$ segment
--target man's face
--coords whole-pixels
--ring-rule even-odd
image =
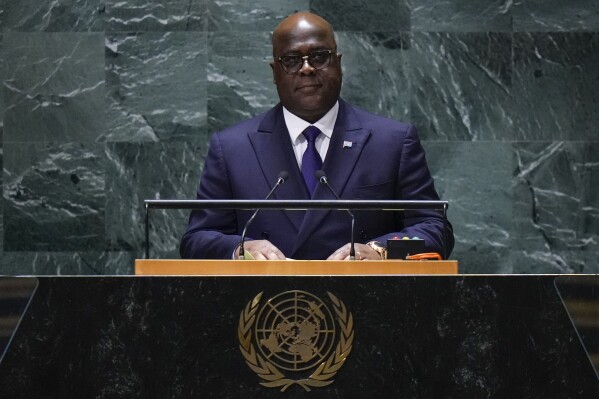
[[[335,103],[339,96],[342,80],[341,63],[340,65],[341,55],[336,53],[336,44],[332,31],[313,21],[302,19],[279,27],[273,37],[273,53],[275,57],[290,55],[296,55],[305,56],[316,50],[334,50],[329,66],[323,69],[315,69],[305,61],[300,70],[294,74],[287,74],[278,60],[271,63],[275,83],[281,103],[292,113],[305,120],[312,123],[321,118]]]

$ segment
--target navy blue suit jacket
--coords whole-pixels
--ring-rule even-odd
[[[339,112],[323,167],[331,185],[342,199],[368,199],[439,200],[426,163],[425,155],[414,126],[374,115],[340,100]],[[197,194],[197,199],[264,199],[276,181],[280,171],[287,171],[290,177],[274,194],[273,199],[311,199],[296,160],[280,104],[265,113],[217,133],[213,134]],[[350,240],[351,217],[344,211],[326,210],[294,211],[262,210],[248,229],[247,237],[251,239],[268,239],[288,257],[298,259],[324,259]],[[376,240],[383,242],[395,236],[419,237],[425,239],[427,251],[449,254],[454,244],[450,225],[446,243],[442,214],[437,211],[392,212],[388,211],[356,211],[355,232],[357,242]],[[253,212],[238,210],[204,210],[191,212],[187,230],[182,238],[180,252],[183,258],[213,258],[230,259],[240,240],[241,231]],[[318,185],[312,199],[335,199],[325,186]],[[352,142],[351,147],[344,146],[343,142]]]

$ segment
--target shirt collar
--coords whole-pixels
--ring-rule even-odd
[[[312,124],[300,118],[289,111],[283,106],[283,113],[286,125],[288,129],[292,143],[296,144],[299,137],[304,130],[309,126],[313,125],[320,129],[322,133],[330,139],[331,139],[338,113],[339,107],[339,102],[337,101],[331,109],[319,120]]]

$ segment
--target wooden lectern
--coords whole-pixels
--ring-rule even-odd
[[[416,261],[396,260],[374,261],[321,261],[317,260],[305,261],[292,260],[280,261],[236,260],[170,260],[136,259],[135,264],[135,275],[212,275],[227,276],[246,275],[263,276],[267,275],[280,276],[361,276],[386,275],[450,275],[458,273],[458,262],[453,260],[445,261]]]

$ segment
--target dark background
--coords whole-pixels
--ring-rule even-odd
[[[344,70],[343,99],[373,112],[417,124],[440,195],[449,202],[457,243],[452,258],[460,261],[462,273],[599,273],[599,3],[595,0],[415,0],[397,1],[375,0],[314,1],[114,0],[0,0],[0,35],[2,135],[2,229],[0,274],[127,274],[133,271],[133,259],[143,255],[143,199],[194,198],[210,133],[270,108],[278,101],[270,70],[270,33],[281,18],[297,10],[311,10],[327,18],[336,29]],[[186,224],[187,211],[156,211],[152,217],[153,257],[178,257],[177,246]]]

